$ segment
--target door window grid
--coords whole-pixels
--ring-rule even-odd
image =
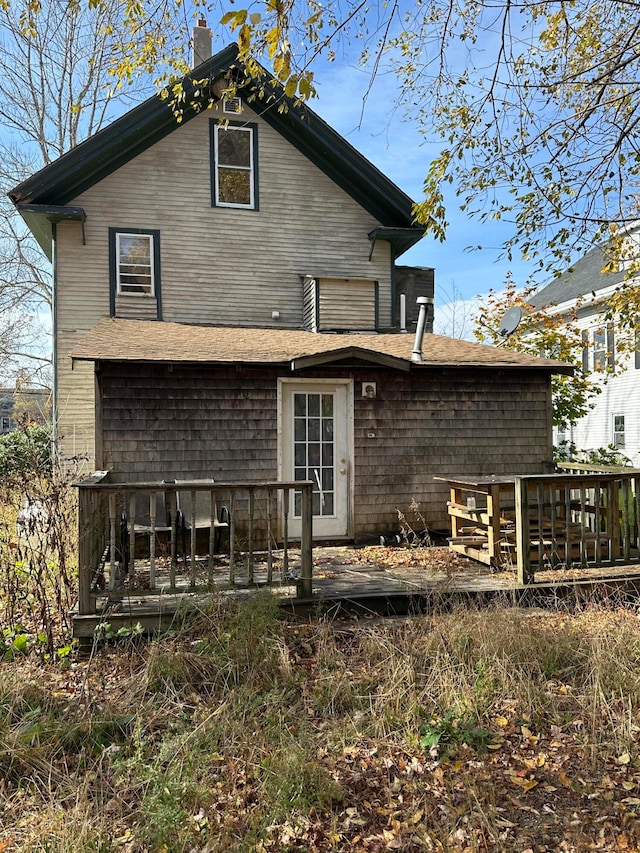
[[[313,484],[312,507],[314,516],[335,516],[335,456],[334,433],[334,393],[317,393],[297,392],[293,394],[294,436],[294,480],[311,480]],[[301,517],[302,492],[294,491],[294,517]]]

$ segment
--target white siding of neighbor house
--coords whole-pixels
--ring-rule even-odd
[[[640,467],[640,369],[635,368],[635,357],[633,353],[615,353],[616,369],[620,373],[602,382],[602,391],[595,399],[594,404],[588,413],[567,431],[566,437],[576,445],[577,449],[587,451],[607,447],[613,443],[613,415],[625,415],[625,446],[618,451],[629,459],[634,466]],[[597,315],[580,318],[578,325],[585,330],[589,330],[604,327],[606,323],[599,323]],[[557,441],[557,429],[554,435]]]
[[[85,331],[109,313],[109,228],[160,230],[162,319],[175,322],[296,328],[302,326],[302,278],[307,273],[318,277],[377,280],[379,284],[379,324],[386,327],[391,323],[391,257],[389,244],[377,240],[371,259],[368,232],[381,224],[267,124],[245,107],[241,119],[258,125],[258,210],[211,207],[210,121],[218,114],[211,110],[201,114],[68,203],[85,208],[85,244],[79,223],[61,223],[57,228],[58,348],[58,399],[60,446],[64,454],[88,453],[93,458],[94,385],[92,365],[76,364],[71,378],[69,352]],[[129,305],[122,315],[136,316]]]

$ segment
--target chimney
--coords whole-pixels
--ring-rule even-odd
[[[429,306],[433,304],[433,297],[418,297],[417,302],[419,306],[419,314],[417,324],[413,350],[411,358],[411,362],[419,363],[423,361],[422,346]]]
[[[212,31],[207,26],[205,18],[200,18],[193,29],[192,46],[192,69],[197,67],[211,57],[212,53]]]

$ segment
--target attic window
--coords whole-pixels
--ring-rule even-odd
[[[223,125],[213,122],[212,127],[213,166],[212,173],[212,202],[214,206],[239,208],[258,209],[257,198],[257,127],[253,125],[227,123]]]
[[[223,113],[228,114],[240,114],[242,111],[242,102],[240,97],[230,97],[223,99]]]

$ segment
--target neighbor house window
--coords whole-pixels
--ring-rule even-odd
[[[613,325],[609,324],[596,327],[583,331],[583,368],[584,372],[595,371],[603,371],[614,368],[615,364],[614,337]]]
[[[219,124],[213,121],[212,126],[213,167],[212,172],[212,200],[214,206],[257,209],[257,127],[253,125]]]
[[[594,370],[603,370],[606,368],[607,360],[606,333],[605,328],[598,328],[592,332],[592,362]]]
[[[613,446],[617,449],[623,449],[625,446],[625,415],[613,415]]]

